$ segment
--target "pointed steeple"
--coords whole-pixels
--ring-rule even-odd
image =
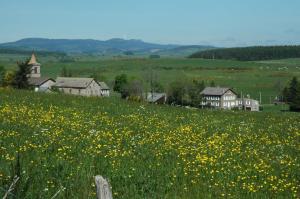
[[[30,61],[28,63],[29,66],[30,64],[31,68],[31,73],[27,76],[31,78],[41,77],[41,72],[40,68],[41,64],[38,63],[36,59],[36,57],[33,51]]]
[[[31,65],[39,65],[39,64],[36,59],[36,57],[34,53],[33,52],[30,60],[28,64]]]

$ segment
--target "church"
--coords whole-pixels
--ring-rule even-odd
[[[33,52],[30,60],[28,64],[30,65],[31,69],[30,74],[28,74],[28,82],[30,86],[34,88],[35,91],[45,92],[49,92],[51,88],[55,83],[55,80],[51,78],[41,76],[41,64],[37,62],[36,57],[34,53]]]
[[[30,86],[33,87],[36,92],[51,92],[51,88],[57,89],[61,92],[67,94],[78,95],[83,96],[87,96],[110,97],[110,89],[105,82],[98,82],[93,78],[71,77],[57,77],[56,80],[46,77],[42,77],[41,72],[41,64],[37,62],[35,54],[33,53],[29,62],[27,63],[31,66],[30,74],[28,74],[28,81]]]

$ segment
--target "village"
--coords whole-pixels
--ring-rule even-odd
[[[84,96],[109,97],[111,90],[105,82],[100,82],[93,78],[73,77],[58,77],[55,79],[47,77],[43,77],[42,74],[41,64],[37,62],[36,54],[32,53],[30,60],[28,63],[31,68],[30,73],[28,76],[28,82],[31,87],[33,87],[35,92],[43,92],[50,93],[56,90],[65,94]],[[252,111],[259,111],[259,102],[256,100],[250,98],[249,96],[245,97],[238,98],[238,95],[233,89],[224,87],[205,87],[204,90],[199,93],[202,97],[201,104],[202,108],[207,107],[216,109],[220,109],[231,110],[231,109]],[[143,94],[144,100],[150,103],[159,104],[165,104],[167,101],[167,93],[163,92],[162,93],[154,92],[148,92]]]

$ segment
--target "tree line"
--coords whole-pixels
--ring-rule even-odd
[[[170,83],[164,87],[150,72],[149,79],[146,78],[142,79],[129,77],[125,74],[122,74],[115,77],[113,91],[120,93],[122,98],[137,101],[141,101],[145,99],[145,94],[150,92],[151,93],[165,93],[167,96],[167,103],[171,105],[189,106],[194,107],[200,108],[201,106],[202,97],[201,92],[205,87],[207,83],[203,81],[195,79],[189,79],[177,80]],[[215,81],[209,82],[209,86],[215,86]]]
[[[20,49],[3,48],[0,48],[0,54],[14,54],[21,55],[19,54],[24,55],[29,55],[33,52],[32,51]],[[38,51],[36,52],[40,55],[38,56],[48,56],[63,57],[67,57],[67,54],[62,52],[58,52],[44,51]]]
[[[297,46],[257,46],[253,47],[233,48],[228,48],[216,49],[198,52],[191,55],[189,58],[194,58],[215,59],[224,59],[231,60],[248,61],[269,60],[276,59],[295,58],[299,58],[300,56],[300,47],[299,45]]]

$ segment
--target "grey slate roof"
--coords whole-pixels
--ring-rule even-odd
[[[199,94],[208,95],[212,95],[221,96],[226,92],[229,90],[231,90],[233,92],[230,88],[214,87],[207,87]]]
[[[45,77],[31,77],[27,79],[29,80],[28,81],[29,85],[34,86],[39,86],[46,82],[46,81],[51,80],[55,82],[55,80],[51,78]]]
[[[55,87],[70,88],[85,88],[89,86],[90,84],[94,79],[92,78],[81,78],[63,77],[57,77],[56,82],[53,86]]]
[[[100,86],[102,90],[110,90],[110,89],[105,82],[98,82],[98,83]]]
[[[156,102],[163,97],[166,97],[166,94],[164,93],[153,93],[149,92],[148,94],[147,92],[147,99],[145,99],[149,102],[154,102],[152,103]]]

